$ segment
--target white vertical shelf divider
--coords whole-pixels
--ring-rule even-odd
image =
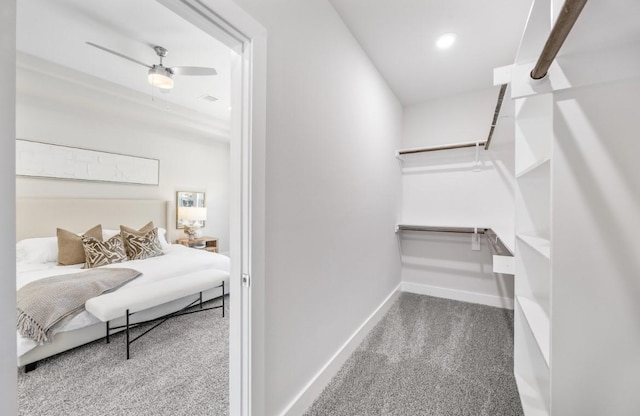
[[[515,257],[515,292],[514,369],[525,416],[550,416],[550,404],[551,361],[551,266],[551,172],[553,161],[551,152],[553,139],[553,93],[519,93],[525,90],[537,90],[532,84],[536,82],[526,77],[515,75],[512,86],[516,109],[515,190],[515,230],[516,234]],[[516,66],[527,68],[537,58],[551,27],[551,0],[535,0],[516,60]],[[521,70],[513,74],[522,74]]]
[[[552,94],[546,93],[516,99],[516,246],[515,285],[516,311],[515,316],[514,369],[526,415],[550,415],[550,373],[551,353],[550,349],[551,251],[551,223],[550,219],[551,205],[551,168],[552,164],[551,145],[553,134],[553,105]]]

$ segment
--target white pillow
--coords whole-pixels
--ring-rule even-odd
[[[104,229],[103,227],[102,232],[103,241],[107,241],[108,240],[114,236],[120,233],[120,232],[119,228],[118,230]]]
[[[158,235],[159,241],[163,250],[166,250],[170,245],[166,238],[166,229],[158,227]]]
[[[166,239],[166,229],[158,227],[158,238],[161,246],[164,251],[170,246]],[[120,233],[120,230],[103,229],[103,241],[106,241],[116,235]]]
[[[41,264],[53,262],[57,262],[58,254],[58,246],[57,237],[48,237],[44,238],[32,238],[22,240],[16,243],[16,259],[17,263]]]

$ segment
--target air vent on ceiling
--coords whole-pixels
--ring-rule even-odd
[[[215,97],[211,95],[207,94],[203,95],[200,98],[207,101],[214,102],[218,101],[218,98]]]

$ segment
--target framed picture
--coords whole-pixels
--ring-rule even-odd
[[[187,225],[196,225],[201,228],[205,226],[205,219],[192,219],[192,224],[185,224],[185,222],[189,221],[189,217],[193,214],[188,211],[196,211],[196,214],[200,213],[204,210],[195,210],[183,209],[186,208],[205,208],[205,192],[181,191],[177,191],[176,200],[176,229],[183,229]]]
[[[46,143],[16,139],[16,175],[26,177],[55,179],[121,183],[143,185],[159,185],[159,160],[141,157]]]

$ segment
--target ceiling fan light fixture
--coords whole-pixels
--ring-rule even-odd
[[[173,88],[174,83],[171,72],[166,68],[160,65],[155,65],[148,71],[148,81],[150,85],[157,87],[163,90],[168,90]]]

